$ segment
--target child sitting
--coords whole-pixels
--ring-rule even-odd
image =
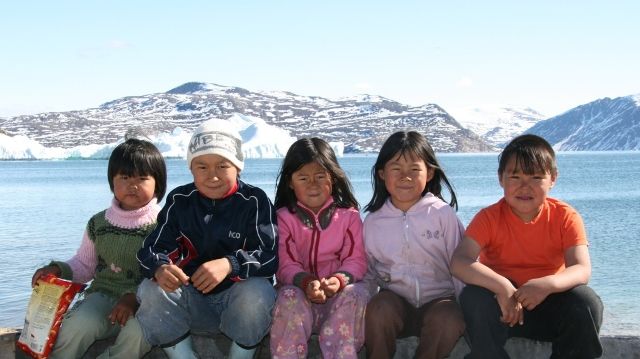
[[[339,165],[334,152],[326,141],[318,138],[304,138],[294,143],[287,152],[278,179],[275,203],[278,218],[280,267],[277,274],[279,287],[271,333],[271,353],[274,359],[291,358],[303,358],[307,356],[307,343],[312,333],[318,333],[321,352],[324,358],[355,358],[364,341],[364,313],[368,297],[366,287],[360,282],[366,271],[366,260],[362,240],[362,223],[348,178]]]
[[[480,211],[469,224],[464,237],[454,254],[451,267],[454,275],[468,284],[464,289],[460,298],[469,336],[471,351],[467,358],[509,358],[503,347],[508,337],[522,337],[552,342],[552,358],[597,358],[603,353],[599,338],[603,307],[601,300],[587,284],[592,273],[585,229],[580,215],[570,205],[547,196],[558,176],[554,150],[543,138],[529,134],[514,138],[505,148],[499,157],[498,178],[505,195],[500,201]]]
[[[95,340],[117,336],[116,341],[98,358],[140,358],[151,348],[144,339],[139,325],[133,316],[138,307],[135,293],[142,278],[135,255],[145,238],[155,227],[157,214],[160,209],[157,203],[164,195],[166,188],[166,167],[162,155],[152,143],[136,139],[129,139],[112,150],[108,164],[108,183],[114,195],[111,207],[93,216],[89,221],[79,248],[75,256],[65,262],[54,261],[48,266],[38,269],[33,276],[32,285],[43,275],[51,274],[80,283],[92,281],[83,298],[65,315],[53,350],[50,358],[80,358]]]
[[[240,135],[229,121],[210,120],[201,124],[192,135],[187,154],[187,164],[193,176],[194,182],[175,188],[167,197],[166,203],[159,215],[157,228],[147,237],[137,255],[146,278],[140,286],[138,293],[141,303],[136,315],[141,325],[146,339],[150,344],[161,346],[170,358],[195,358],[189,334],[193,331],[216,333],[221,332],[233,341],[229,358],[251,358],[257,346],[269,330],[275,295],[272,280],[278,265],[277,256],[277,230],[273,206],[264,191],[239,180],[239,175],[244,166]]]
[[[450,259],[461,238],[463,228],[455,212],[457,205],[455,193],[426,138],[416,131],[400,131],[391,135],[384,143],[371,172],[374,189],[373,197],[365,209],[369,212],[364,222],[364,241],[369,264],[366,279],[375,294],[367,306],[366,313],[366,349],[368,358],[389,358],[394,357],[397,337],[418,336],[418,345],[414,357],[423,359],[447,357],[464,331],[464,323],[461,310],[455,298],[463,284],[453,278],[449,270]],[[443,200],[443,185],[447,188],[451,196],[449,204]]]

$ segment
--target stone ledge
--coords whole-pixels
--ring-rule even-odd
[[[604,352],[602,358],[611,359],[640,359],[640,336],[601,336]],[[548,358],[551,352],[551,344],[546,342],[540,342],[519,338],[512,338],[507,342],[506,349],[512,359],[529,359]],[[194,345],[201,358],[223,358],[229,349],[230,342],[227,338],[221,335],[212,336],[194,335]],[[20,330],[9,328],[0,328],[0,359],[6,359],[25,358],[20,352],[16,353],[15,344]],[[395,359],[412,358],[417,344],[417,338],[412,337],[403,339],[399,339]],[[90,348],[83,358],[87,359],[94,358],[104,350],[112,341],[103,340],[97,342]],[[463,358],[469,349],[465,341],[461,338],[448,358],[455,359]],[[322,359],[317,342],[314,337],[309,349],[309,358],[316,359]],[[266,339],[259,348],[258,359],[266,359],[270,358],[268,339]],[[146,355],[144,359],[163,359],[167,358],[161,350],[156,348]],[[359,358],[365,359],[364,350],[359,353]]]

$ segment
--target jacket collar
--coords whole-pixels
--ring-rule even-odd
[[[318,212],[317,215],[311,210],[298,201],[294,208],[294,212],[304,225],[312,230],[317,222],[319,224],[321,229],[324,230],[328,227],[330,223],[334,213],[337,206],[334,202],[333,198],[331,196],[329,199]]]
[[[399,209],[392,204],[390,196],[385,202],[383,207],[387,212],[400,214],[405,213],[410,213],[418,211],[435,203],[441,200],[435,196],[431,192],[427,192],[422,198],[411,207],[408,211],[404,212]]]

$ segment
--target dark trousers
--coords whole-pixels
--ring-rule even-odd
[[[418,336],[419,344],[416,350],[415,358],[426,359],[444,358],[448,355],[464,332],[464,321],[460,307],[453,297],[439,298],[416,308],[400,296],[391,291],[381,291],[372,298],[367,306],[365,317],[365,341],[367,358],[393,358],[396,348],[396,339],[411,336]]]
[[[599,339],[599,331],[602,323],[603,305],[598,295],[588,286],[582,285],[565,292],[551,294],[533,310],[524,310],[524,324],[510,327],[500,321],[501,312],[493,292],[479,286],[467,285],[460,296],[460,302],[466,323],[467,333],[472,352],[465,358],[510,358],[503,347],[509,337],[521,337],[543,341],[552,342],[552,358],[596,358],[602,356],[602,348]]]

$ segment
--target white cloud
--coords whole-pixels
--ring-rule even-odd
[[[124,49],[130,47],[130,44],[124,41],[115,39],[113,40],[111,40],[107,45],[108,48],[113,49]]]
[[[460,88],[469,88],[473,86],[473,79],[467,76],[463,76],[463,77],[459,79],[456,83],[456,86]]]

